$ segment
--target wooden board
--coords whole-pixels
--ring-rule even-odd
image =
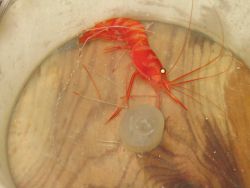
[[[51,54],[34,72],[21,92],[11,118],[8,139],[8,151],[10,167],[16,184],[18,188],[109,188],[114,187],[125,188],[134,187],[139,188],[208,187],[219,188],[250,187],[250,138],[250,97],[250,73],[248,68],[234,56],[219,45],[199,33],[193,32],[188,37],[188,42],[177,65],[168,75],[171,80],[212,60],[220,54],[219,58],[201,71],[196,72],[186,79],[208,76],[208,78],[182,85],[186,88],[175,88],[171,91],[188,107],[188,112],[175,103],[166,95],[162,93],[162,111],[166,119],[164,137],[160,146],[148,153],[138,154],[128,151],[120,141],[118,132],[120,119],[127,108],[115,119],[106,126],[104,123],[120,102],[131,74],[135,67],[131,66],[131,59],[127,51],[119,51],[111,53],[104,53],[104,49],[118,44],[104,41],[92,41],[81,50],[74,39]],[[163,64],[168,70],[178,57],[182,49],[187,30],[176,26],[159,23],[154,23],[149,29],[154,32],[149,35],[150,44]],[[133,95],[154,95],[152,88],[144,81],[137,79],[133,91]],[[130,108],[146,103],[154,105],[156,100],[152,97],[135,97],[130,100]],[[82,65],[85,65],[95,81],[103,99],[98,99],[96,90]],[[74,95],[75,91],[79,92],[82,96]]]

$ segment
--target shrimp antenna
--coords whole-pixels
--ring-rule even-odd
[[[192,93],[207,100],[211,103],[219,110],[224,113],[226,112],[220,108],[218,104],[217,104],[206,96],[203,95],[197,92],[191,90],[183,86],[185,83],[189,83],[194,81],[203,79],[210,78],[220,75],[226,72],[232,67],[234,58],[232,55],[232,54],[226,56],[230,56],[232,59],[230,64],[225,70],[214,75],[206,76],[207,77],[202,77],[190,80],[182,81],[184,82],[174,83],[170,85],[175,87],[172,88],[172,89],[185,95],[186,96],[190,97],[195,101],[200,104],[202,103],[190,95],[185,93],[183,91],[179,91],[181,90],[174,88],[177,87],[178,87],[189,92],[193,92]]]
[[[183,45],[181,50],[175,62],[169,69],[166,74],[169,74],[177,64],[179,61],[181,56],[182,56],[187,43],[188,36],[190,32],[191,28],[191,23],[193,11],[193,0],[192,0],[191,11],[189,20],[188,29],[186,33]]]
[[[101,29],[106,30],[110,28],[120,28],[131,29],[131,28],[135,29],[135,28],[139,31],[144,31],[150,33],[155,34],[155,32],[145,28],[143,29],[138,27],[138,28],[135,26],[131,27],[118,25],[113,25],[111,26],[106,26],[94,28],[88,29],[83,31],[86,31],[84,32],[91,31],[99,30]],[[153,24],[149,25],[149,28],[151,25]]]
[[[170,81],[171,85],[174,86],[183,85],[181,84],[189,83],[195,81],[204,79],[208,78],[212,78],[213,77],[218,76],[228,71],[232,67],[232,63],[234,59],[235,58],[231,55],[226,55],[223,57],[230,56],[232,57],[232,59],[228,67],[224,70],[216,74],[202,77],[194,78],[195,79],[186,80],[176,83],[174,82],[178,80],[179,79],[177,79]]]
[[[172,89],[184,95],[185,96],[189,97],[196,102],[201,105],[203,104],[199,101],[199,100],[195,98],[191,95],[186,93],[185,92],[180,90],[176,88],[174,88]],[[183,86],[182,89],[184,89]],[[190,89],[190,91],[191,91],[191,90]]]
[[[211,103],[220,111],[224,113],[226,112],[220,108],[218,104],[217,104],[209,98],[208,97],[197,92],[193,91],[192,90],[180,85],[176,86],[178,87],[189,92],[193,93],[193,94],[203,98],[207,100]],[[186,96],[190,97],[196,102],[201,105],[203,104],[199,101],[199,100],[195,98],[191,95],[184,92],[178,89],[174,88],[173,88],[174,90],[183,94]]]
[[[224,55],[224,32],[221,20],[219,14],[218,16],[218,12],[215,10],[214,10],[218,18],[221,29],[222,35],[222,43],[221,47],[222,46],[220,51],[218,55],[211,60],[206,63],[203,65],[194,69],[189,72],[182,75],[172,80],[171,82],[174,82],[178,80],[186,77],[192,74],[193,73],[198,71],[204,68],[213,63],[218,61],[218,60],[222,58],[223,57],[221,57],[223,53]]]

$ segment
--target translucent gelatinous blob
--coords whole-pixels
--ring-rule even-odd
[[[152,106],[148,105],[142,105],[128,110],[122,119],[120,126],[120,136],[123,143],[127,148],[135,152],[147,152],[153,149],[159,145],[161,141],[163,133],[164,127],[164,117],[162,113],[156,108]]]

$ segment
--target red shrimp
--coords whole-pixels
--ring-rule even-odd
[[[162,92],[168,95],[176,103],[182,107],[186,110],[188,109],[172,92],[175,86],[179,86],[186,83],[205,78],[199,78],[177,82],[179,80],[184,78],[188,76],[194,72],[199,70],[210,64],[216,60],[219,56],[215,58],[207,63],[173,80],[172,81],[168,79],[168,74],[176,64],[180,57],[180,54],[179,56],[174,64],[167,73],[166,70],[154,52],[150,47],[147,36],[146,30],[143,24],[138,21],[128,18],[114,18],[101,22],[95,25],[95,27],[84,33],[79,39],[79,43],[82,43],[84,46],[89,40],[98,39],[102,39],[110,41],[118,41],[124,43],[124,46],[119,46],[113,47],[109,50],[112,51],[122,49],[128,50],[132,60],[135,70],[130,79],[129,85],[126,90],[125,99],[125,104],[128,105],[131,94],[132,89],[134,82],[137,77],[142,79],[152,86],[156,93],[157,99],[157,107],[160,108],[160,93]],[[110,117],[107,122],[108,122],[114,118],[120,113],[122,109],[121,107],[117,107]],[[190,31],[190,27],[192,14],[192,8],[191,11],[188,32]],[[183,51],[186,42],[186,38],[182,50]],[[193,9],[193,2],[192,7]]]
[[[130,79],[130,82],[126,91],[125,99],[125,103],[128,104],[133,85],[136,77],[139,77],[143,79],[153,87],[157,95],[157,105],[159,108],[160,94],[161,90],[171,97],[174,101],[180,105],[185,109],[188,109],[183,103],[172,94],[171,89],[171,83],[167,77],[166,71],[154,52],[150,47],[149,44],[144,26],[140,22],[127,18],[113,18],[104,22],[98,23],[94,28],[89,31],[85,33],[79,38],[79,42],[84,44],[90,40],[97,39],[103,39],[111,41],[118,41],[126,43],[124,46],[120,46],[114,47],[110,50],[128,49],[134,65],[135,70]],[[119,106],[108,120],[109,121],[119,114],[122,109]]]

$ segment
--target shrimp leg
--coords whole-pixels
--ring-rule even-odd
[[[157,92],[156,101],[156,106],[160,111],[161,109],[161,104],[162,100],[161,97],[160,92]]]
[[[86,73],[87,71],[88,76],[93,84],[94,87],[96,91],[98,98],[98,99],[102,99],[101,95],[98,88],[96,83],[94,79],[89,71],[86,66],[87,65],[82,64],[83,68],[84,70],[85,68]]]
[[[181,106],[186,110],[188,109],[186,105],[185,105],[175,96],[169,91],[166,90],[167,95],[175,101],[173,102],[175,102]]]
[[[126,91],[125,100],[125,104],[128,105],[129,103],[129,99],[131,95],[132,90],[134,83],[135,79],[139,74],[139,72],[135,71],[132,75],[130,79],[130,81],[128,87]],[[118,113],[120,113],[122,109],[121,107],[117,107],[115,111],[114,111],[110,117],[106,122],[106,124],[109,122],[118,115],[120,114]]]
[[[161,103],[162,101],[160,92],[161,92],[159,89],[155,88],[153,88],[155,92],[156,96],[154,97],[156,98],[155,105],[160,111],[161,108]]]

